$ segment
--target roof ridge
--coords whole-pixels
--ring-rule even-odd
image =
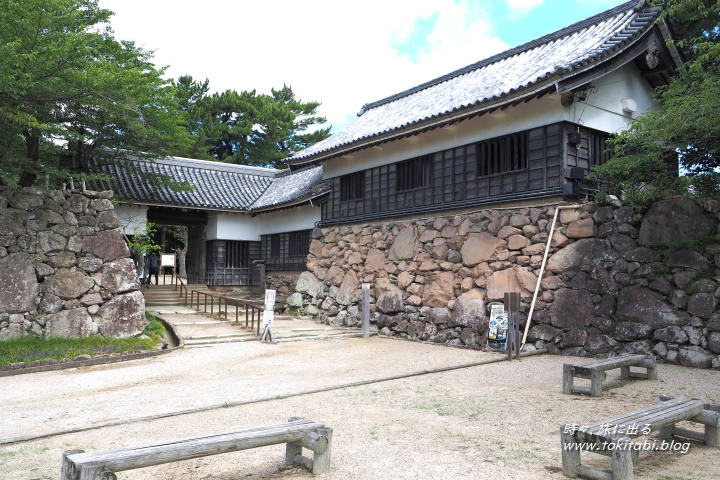
[[[165,158],[151,160],[138,159],[138,161],[145,161],[153,163],[178,166],[208,170],[232,172],[235,173],[254,174],[258,176],[263,176],[276,178],[282,171],[272,168],[253,166],[238,164],[228,163],[217,161],[196,159],[185,157],[170,156]]]
[[[416,93],[454,78],[497,62],[565,36],[573,32],[597,23],[632,8],[639,11],[638,5],[643,2],[636,0],[631,0],[615,7],[540,37],[515,47],[461,68],[447,74],[406,90],[374,102],[366,103],[357,115],[361,117],[366,111]]]

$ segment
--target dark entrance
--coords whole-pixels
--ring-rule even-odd
[[[186,257],[187,281],[192,284],[205,283],[206,269],[206,239],[208,216],[206,211],[186,208],[181,208],[150,206],[147,213],[148,221],[160,226],[165,225],[176,225],[188,227],[188,251]]]

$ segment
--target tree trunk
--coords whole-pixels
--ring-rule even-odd
[[[31,160],[36,164],[40,161],[39,160],[40,136],[30,130],[25,130],[23,133],[26,143],[27,156]],[[37,178],[36,173],[28,170],[24,170],[21,175],[18,184],[21,187],[31,187]]]
[[[187,245],[183,248],[177,250],[178,255],[179,273],[179,277],[187,279],[186,260],[186,256],[188,248]]]

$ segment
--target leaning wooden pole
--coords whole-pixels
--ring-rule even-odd
[[[552,241],[555,227],[560,209],[569,209],[580,208],[580,205],[575,204],[571,205],[559,206],[555,207],[555,211],[544,254],[533,297],[520,347],[521,348],[525,345],[531,321],[540,287],[547,261],[548,256]]]

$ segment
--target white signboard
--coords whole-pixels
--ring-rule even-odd
[[[274,313],[275,296],[276,292],[275,290],[266,290],[265,297],[264,308],[264,312],[263,317],[264,325],[270,325],[273,323]]]
[[[175,267],[176,259],[176,255],[174,254],[167,254],[163,253],[162,255],[161,253],[161,266],[166,267]]]

